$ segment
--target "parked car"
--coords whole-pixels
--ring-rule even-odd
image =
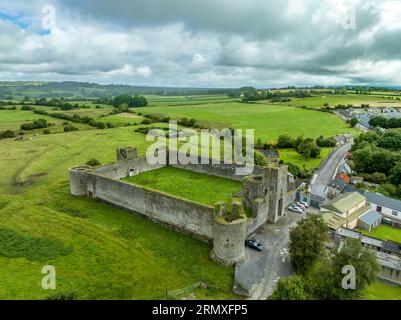
[[[294,205],[297,206],[303,209],[304,211],[306,209],[305,205],[304,205],[300,202],[298,202]]]
[[[253,249],[258,251],[262,251],[263,249],[263,245],[259,242],[257,240],[251,239],[249,239],[245,241],[245,246]]]
[[[299,208],[292,206],[291,206],[287,209],[293,212],[300,213],[298,214],[303,214],[303,210]]]
[[[299,203],[303,204],[306,208],[309,208],[309,206],[307,202],[303,201]]]
[[[304,208],[294,204],[290,207],[301,210],[302,212],[304,209]]]

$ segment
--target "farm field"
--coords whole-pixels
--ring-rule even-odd
[[[144,120],[144,118],[138,115],[133,114],[129,113],[121,113],[119,114],[111,115],[104,117],[99,118],[98,121],[104,122],[107,123],[107,122],[111,123],[116,126],[123,126],[127,124],[137,124],[142,123],[140,122]]]
[[[123,179],[124,181],[157,190],[189,200],[213,207],[218,201],[223,201],[231,205],[233,195],[241,190],[241,183],[237,181],[207,175],[170,167],[166,167],[157,170],[141,173],[141,174]]]
[[[331,95],[315,97],[311,97],[300,99],[292,98],[290,102],[282,102],[276,104],[282,104],[294,106],[304,106],[308,107],[319,108],[323,107],[325,103],[328,103],[331,108],[337,105],[344,105],[351,104],[358,108],[362,104],[369,104],[370,107],[401,107],[401,101],[387,98],[375,95],[364,95],[348,94],[346,95]]]
[[[140,154],[144,154],[147,145],[143,136],[128,127],[105,130],[95,130],[36,136],[29,140],[17,141],[6,139],[0,141],[0,149],[8,151],[0,153],[0,266],[0,299],[46,299],[51,293],[41,288],[42,266],[49,264],[55,266],[57,274],[57,288],[55,292],[59,294],[72,293],[75,299],[166,299],[166,290],[184,289],[200,280],[208,284],[208,288],[196,288],[193,293],[197,299],[236,299],[232,292],[233,268],[220,266],[209,259],[211,246],[153,223],[137,216],[90,199],[73,197],[69,192],[68,168],[95,158],[104,163],[115,161],[115,148],[119,146],[136,145]]]
[[[40,119],[45,119],[49,123],[55,124],[47,128],[53,133],[58,133],[63,132],[64,124],[65,120],[57,119],[44,115],[35,114],[31,111],[11,110],[0,110],[0,131],[10,130],[19,132],[21,124],[28,123]],[[76,123],[71,123],[76,127],[81,130],[89,130],[93,128],[88,125],[84,124]],[[44,129],[33,129],[35,130],[23,131],[27,134],[41,134]]]
[[[193,105],[199,105],[207,103],[210,104],[222,103],[226,102],[237,101],[240,99],[233,99],[228,97],[227,95],[222,94],[220,95],[210,95],[188,96],[145,96],[148,100],[150,106],[170,106]]]
[[[150,114],[155,114],[169,116],[173,119],[179,119],[184,117],[193,118],[201,123],[210,127],[223,128],[231,127],[244,129],[246,128],[255,129],[255,139],[261,138],[267,141],[275,141],[280,134],[287,134],[295,137],[301,135],[307,137],[316,138],[321,135],[329,137],[342,133],[351,132],[356,132],[337,116],[332,114],[285,106],[258,104],[250,104],[231,102],[229,103],[222,103],[217,105],[207,104],[193,106],[163,107],[148,107],[136,108],[135,111]]]
[[[311,159],[307,160],[295,150],[293,149],[283,149],[279,150],[279,159],[284,161],[284,163],[291,163],[295,164],[299,167],[301,168],[305,168],[308,170],[313,169],[317,169],[325,158],[327,158],[331,151],[331,148],[321,148],[321,154],[319,158],[315,159]]]

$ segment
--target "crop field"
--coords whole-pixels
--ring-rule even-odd
[[[57,293],[71,292],[76,299],[166,299],[166,290],[184,289],[200,280],[208,284],[207,288],[199,287],[192,292],[198,299],[228,299],[237,298],[232,294],[233,268],[223,267],[211,261],[209,257],[211,246],[153,223],[137,216],[90,199],[73,197],[69,192],[68,168],[96,157],[102,164],[115,160],[115,147],[134,144],[143,155],[147,146],[143,135],[132,131],[132,127],[104,130],[95,130],[36,136],[29,140],[17,141],[6,139],[0,141],[0,149],[8,152],[0,152],[0,266],[0,299],[46,299],[50,293],[41,288],[42,266],[49,264],[55,266],[57,274]]]
[[[208,205],[213,207],[218,201],[223,201],[229,204],[232,202],[233,195],[241,190],[241,183],[237,181],[207,175],[170,167],[142,173],[138,175],[124,179],[124,181],[132,183],[160,191],[202,204]]]
[[[358,107],[362,104],[369,104],[370,107],[401,107],[401,100],[390,99],[388,96],[383,98],[378,95],[364,95],[348,94],[346,95],[331,95],[315,97],[304,98],[302,99],[292,98],[290,102],[281,102],[276,104],[284,104],[294,106],[303,106],[316,108],[320,108],[324,106],[327,102],[331,108],[337,105],[346,105],[351,104],[356,107]]]
[[[320,112],[285,106],[262,104],[249,104],[233,102],[216,104],[205,104],[193,106],[157,107],[149,107],[137,108],[135,111],[150,114],[156,114],[169,116],[173,119],[179,119],[185,117],[194,119],[210,127],[219,128],[226,128],[228,127],[246,129],[255,129],[255,139],[260,138],[269,141],[275,141],[280,134],[288,134],[294,137],[301,135],[308,137],[315,138],[321,135],[329,137],[342,133],[351,132],[356,132],[337,116],[329,113]]]

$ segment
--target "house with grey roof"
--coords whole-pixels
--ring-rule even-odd
[[[373,210],[382,215],[384,223],[391,224],[392,226],[401,228],[401,201],[393,198],[387,197],[378,193],[368,192],[370,191],[366,191],[362,194],[366,197],[368,203]]]
[[[329,198],[334,198],[336,197],[343,192],[344,188],[348,185],[341,179],[333,179],[328,186],[326,193]]]
[[[360,217],[359,216],[358,226],[361,228],[370,232],[381,223],[382,218],[381,214],[380,214],[373,210],[369,210],[369,211]]]
[[[348,163],[347,162],[343,162],[345,163],[342,163],[339,167],[337,172],[339,173],[343,173],[348,174],[348,175],[352,173],[352,169]]]

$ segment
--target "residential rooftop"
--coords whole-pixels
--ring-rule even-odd
[[[357,205],[367,199],[362,195],[357,192],[348,192],[350,193],[345,193],[332,200],[328,201],[324,204],[323,203],[322,208],[335,212],[342,214],[348,211],[353,208]]]
[[[380,205],[380,206],[389,208],[393,210],[400,211],[401,213],[401,201],[393,198],[387,197],[383,195],[377,193],[373,193],[366,190],[363,194],[366,198],[368,202]]]

